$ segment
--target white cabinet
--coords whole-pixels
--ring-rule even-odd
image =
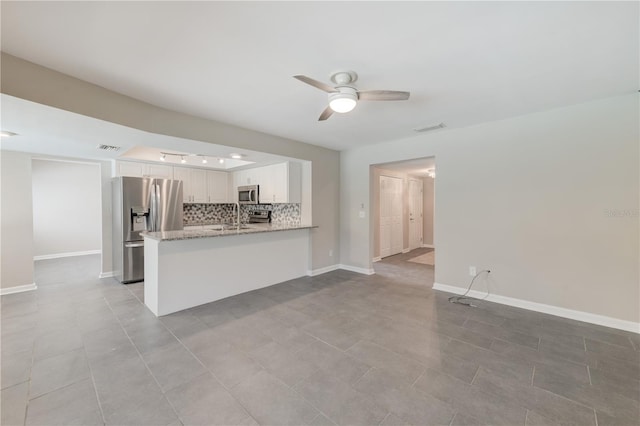
[[[170,166],[159,164],[142,163],[138,162],[122,161],[116,161],[116,176],[141,177],[147,177],[169,179],[173,179],[173,168]]]
[[[207,203],[227,203],[228,201],[227,194],[228,196],[228,173],[216,171],[207,171]]]
[[[171,166],[159,164],[147,164],[146,166],[145,177],[161,178],[166,179],[173,179],[173,167]]]
[[[174,178],[183,181],[183,203],[228,203],[228,173],[226,172],[180,167],[174,167]]]
[[[202,169],[194,169],[179,167],[174,167],[173,174],[175,179],[183,181],[183,203],[206,203],[208,199],[207,186],[207,171]]]
[[[269,166],[263,168],[263,179],[265,187],[265,197],[262,202],[283,203],[301,203],[301,168],[299,163],[286,162]]]
[[[260,184],[260,203],[301,203],[301,167],[299,163],[287,162],[278,164],[235,172],[233,178],[235,190],[238,186]]]

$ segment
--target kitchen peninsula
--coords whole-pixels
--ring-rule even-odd
[[[144,267],[145,273],[144,296],[146,306],[158,317],[182,310],[306,275],[309,268],[310,229],[315,226],[292,225],[252,224],[237,226],[221,226],[216,229],[206,229],[160,232],[144,232]]]

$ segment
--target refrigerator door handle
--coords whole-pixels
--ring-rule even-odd
[[[157,217],[157,210],[156,189],[156,185],[152,183],[151,188],[151,198],[150,202],[151,206],[150,231],[155,233],[156,229]]]
[[[161,196],[160,185],[156,183],[155,185],[156,199],[156,231],[160,231],[161,229],[161,217],[159,209],[160,211],[161,201]]]

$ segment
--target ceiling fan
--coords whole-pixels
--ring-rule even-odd
[[[341,113],[345,113],[354,109],[358,100],[387,101],[405,100],[409,99],[410,93],[402,91],[378,90],[372,90],[362,91],[355,88],[353,84],[357,81],[358,77],[354,71],[340,71],[331,75],[331,80],[336,86],[334,87],[303,75],[295,75],[294,78],[328,93],[329,106],[322,112],[318,120],[321,121],[327,120],[334,112]]]

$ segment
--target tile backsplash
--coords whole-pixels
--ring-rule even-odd
[[[184,204],[183,211],[183,221],[185,226],[194,225],[230,222],[235,219],[236,214],[235,209],[235,204]],[[300,204],[273,204],[271,205],[244,205],[240,206],[241,218],[241,222],[248,222],[250,212],[257,210],[271,210],[272,223],[276,224],[299,225],[301,222],[301,217]]]

